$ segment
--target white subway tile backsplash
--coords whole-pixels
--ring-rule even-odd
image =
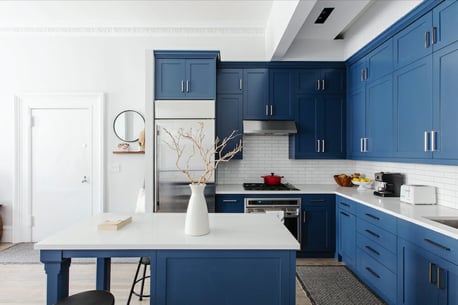
[[[343,173],[349,174],[358,172],[372,178],[376,172],[399,172],[405,174],[407,184],[424,184],[437,186],[437,195],[439,204],[458,209],[458,166],[430,165],[409,163],[339,160],[288,160],[288,136],[244,136],[243,143],[244,147],[243,154],[243,160],[232,160],[227,163],[220,164],[217,173],[217,183],[224,184],[239,184],[243,182],[262,182],[261,176],[266,175],[272,172],[285,177],[283,181],[295,184],[330,184],[335,183],[332,175]]]

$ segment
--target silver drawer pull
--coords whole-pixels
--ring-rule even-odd
[[[224,199],[223,202],[230,203],[235,203],[239,201],[235,199],[234,199]]]
[[[424,238],[424,241],[434,246],[446,251],[450,251],[451,249],[438,243],[431,240],[427,238]]]

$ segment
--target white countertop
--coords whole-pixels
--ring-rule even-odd
[[[106,220],[116,220],[121,216],[107,213],[94,216],[82,222],[68,228],[36,244],[34,249],[74,249],[83,250],[106,249],[156,249],[205,250],[209,249],[228,250],[299,250],[300,246],[298,242],[281,222],[271,214],[209,214],[210,231],[208,235],[196,237],[184,235],[185,213],[158,213],[138,214],[132,215],[132,222],[116,231],[102,231],[97,229],[97,225]]]
[[[456,239],[458,239],[458,229],[435,222],[424,217],[458,217],[458,209],[454,209],[439,205],[412,205],[407,203],[401,202],[399,198],[386,198],[373,195],[373,190],[362,191],[358,191],[356,187],[341,187],[335,184],[320,184],[294,185],[300,191],[247,191],[243,190],[243,185],[217,185],[216,194],[282,194],[286,195],[299,194],[333,194],[340,195],[365,205],[402,219],[406,220]]]

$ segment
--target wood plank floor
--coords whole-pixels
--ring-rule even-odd
[[[45,305],[46,278],[43,265],[39,264],[0,264],[0,305]],[[112,264],[111,291],[115,295],[116,305],[122,304],[126,304],[129,291],[136,268],[136,264]],[[95,285],[95,264],[79,264],[75,263],[71,265],[70,276],[70,294],[86,290],[94,289]],[[297,265],[311,264],[318,265],[340,264],[331,259],[297,259]],[[296,286],[296,305],[312,305],[299,283],[297,281]],[[131,305],[149,305],[149,299],[145,299],[140,302],[137,297],[132,297]],[[0,244],[0,249],[5,246]]]

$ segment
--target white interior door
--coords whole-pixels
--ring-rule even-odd
[[[90,132],[91,120],[89,109],[54,108],[46,109],[32,109],[31,113],[32,119],[31,142],[31,202],[32,224],[32,241],[38,241],[83,218],[91,215],[91,174],[90,169],[91,153],[91,136]]]

